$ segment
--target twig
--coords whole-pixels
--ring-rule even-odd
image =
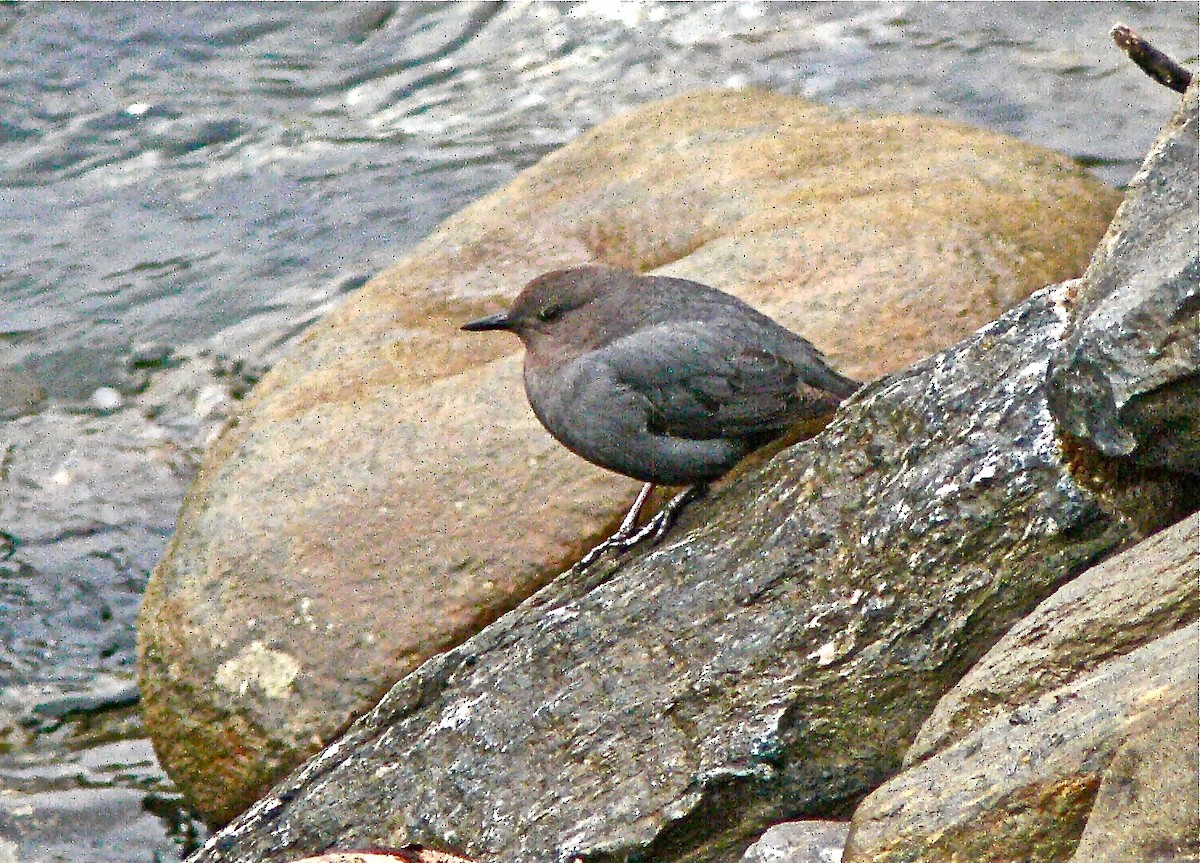
[[[1167,55],[1157,49],[1126,25],[1118,24],[1112,30],[1110,35],[1116,43],[1138,67],[1159,83],[1180,93],[1185,92],[1192,80],[1192,73]]]

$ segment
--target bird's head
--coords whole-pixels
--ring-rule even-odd
[[[547,350],[564,358],[604,344],[612,335],[611,330],[614,319],[612,307],[615,292],[639,279],[633,272],[603,267],[589,266],[546,273],[530,281],[517,297],[508,311],[488,316],[462,325],[461,329],[469,331],[505,330],[519,336],[531,354]]]

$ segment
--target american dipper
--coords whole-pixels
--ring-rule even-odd
[[[590,266],[544,273],[527,284],[508,311],[463,324],[466,331],[507,330],[525,343],[524,384],[533,411],[549,433],[574,453],[595,464],[647,483],[615,536],[584,558],[585,562],[609,544],[630,545],[652,532],[661,537],[682,505],[754,449],[799,423],[828,415],[860,385],[832,370],[809,342],[729,294],[689,280],[641,275],[621,269]],[[634,535],[637,515],[653,484],[699,484],[671,503],[655,521]]]

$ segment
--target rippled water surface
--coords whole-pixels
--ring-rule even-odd
[[[1106,37],[1113,20],[1126,18],[1177,51],[1194,41],[1195,10],[1187,4],[948,5],[900,4],[462,4],[175,4],[22,4],[0,10],[3,109],[0,113],[0,330],[1,360],[35,368],[54,397],[80,398],[111,378],[121,355],[133,342],[194,340],[270,308],[299,304],[355,287],[446,216],[594,123],[648,99],[705,86],[764,86],[854,108],[941,114],[1006,131],[1100,164],[1102,177],[1119,184],[1128,177],[1172,101],[1132,74]]]
[[[183,439],[202,441],[202,404],[243,371],[241,362],[220,360],[210,378],[181,379],[185,363],[164,358],[211,342],[250,366],[270,360],[275,348],[454,212],[595,123],[648,100],[702,87],[765,87],[852,109],[939,115],[1001,131],[1072,154],[1114,185],[1127,181],[1178,98],[1139,74],[1107,38],[1110,26],[1123,20],[1187,63],[1195,63],[1195,3],[949,4],[895,3],[583,3],[573,4],[20,4],[0,6],[0,414],[11,419],[0,442],[0,789],[0,860],[143,861],[176,859],[190,831],[142,733],[133,703],[134,616],[146,578],[169,535],[195,454]]]

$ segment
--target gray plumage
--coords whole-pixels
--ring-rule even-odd
[[[829,368],[811,343],[728,294],[689,280],[638,275],[624,270],[593,266],[547,273],[528,283],[509,311],[464,324],[465,331],[508,330],[520,337],[526,348],[524,383],[531,407],[547,430],[571,451],[600,466],[649,483],[676,485],[705,482],[719,477],[753,449],[778,436],[798,422],[827,415],[860,385]]]

